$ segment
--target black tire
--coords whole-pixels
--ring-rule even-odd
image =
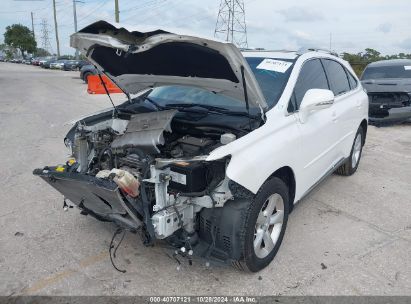
[[[356,172],[361,159],[362,154],[362,150],[364,143],[364,136],[365,136],[363,128],[360,126],[356,133],[349,158],[346,161],[346,162],[336,169],[335,173],[339,175],[346,176],[350,176],[354,174]],[[361,145],[358,159],[354,165],[353,161],[353,157],[354,149],[357,138],[360,134],[361,138]]]
[[[83,80],[87,85],[88,81],[88,76],[92,75],[92,73],[91,72],[87,72],[83,74]]]
[[[235,261],[231,264],[238,269],[253,272],[259,271],[266,267],[273,260],[279,249],[286,229],[289,211],[289,198],[288,189],[285,183],[280,179],[276,177],[273,177],[263,184],[263,185],[259,191],[248,205],[244,213],[244,221],[241,230],[242,256],[241,260]],[[280,233],[277,240],[269,254],[263,258],[257,257],[254,247],[255,232],[258,216],[263,207],[266,203],[268,198],[274,194],[279,194],[283,200],[284,210],[283,221]]]

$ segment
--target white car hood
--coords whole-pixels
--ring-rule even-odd
[[[135,30],[128,26],[123,26],[102,21],[98,21],[71,35],[71,46],[82,52],[94,64],[109,77],[126,93],[135,94],[144,89],[167,85],[177,85],[194,86],[231,97],[241,101],[245,100],[243,76],[245,80],[249,104],[266,110],[267,104],[251,69],[237,47],[230,43],[188,35],[179,34],[156,28]]]

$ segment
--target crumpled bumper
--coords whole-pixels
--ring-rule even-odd
[[[371,111],[370,113],[369,122],[372,124],[385,123],[383,124],[398,123],[409,121],[411,121],[411,106],[406,107],[392,108],[388,110],[388,115],[384,117],[373,117]]]
[[[97,178],[92,176],[81,174],[76,172],[58,171],[58,167],[46,167],[42,169],[34,169],[33,174],[40,177],[72,203],[81,209],[85,215],[90,215],[102,221],[108,221],[115,222],[134,230],[138,229],[141,223],[131,212],[121,193],[117,184],[111,180]],[[131,215],[131,220],[127,215]]]

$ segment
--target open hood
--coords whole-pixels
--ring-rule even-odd
[[[244,88],[243,84],[245,80],[249,104],[266,109],[267,104],[259,86],[248,64],[237,47],[232,44],[207,38],[202,38],[187,34],[183,34],[181,30],[177,31],[170,31],[148,27],[135,30],[127,26],[123,26],[102,21],[98,21],[71,35],[71,46],[77,49],[110,78],[125,92],[129,94],[135,94],[145,89],[167,85],[179,85],[194,86],[231,97],[241,101],[245,100]]]

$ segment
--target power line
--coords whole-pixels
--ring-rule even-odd
[[[78,21],[78,23],[80,23],[89,17],[89,16],[93,14],[100,9],[105,5],[106,5],[109,0],[105,0],[103,3],[87,14],[83,16],[81,16],[81,17]]]
[[[123,22],[131,19],[139,15],[140,17],[141,15],[141,9],[145,9],[143,10],[150,8],[150,13],[154,12],[158,9],[161,8],[163,9],[164,8],[163,4],[169,0],[156,0],[154,1],[153,1],[145,3],[145,5],[141,5],[138,7],[134,7],[126,11],[134,10],[138,10],[138,12],[130,16],[126,17],[123,21]],[[151,18],[151,16],[146,17],[146,18],[142,20],[139,20],[139,22],[143,22]],[[153,17],[159,13],[156,13],[152,15]]]
[[[34,9],[23,10],[11,11],[0,11],[0,14],[5,14],[22,13],[27,13],[33,11],[38,11],[43,10],[48,8],[48,6],[46,7]]]

